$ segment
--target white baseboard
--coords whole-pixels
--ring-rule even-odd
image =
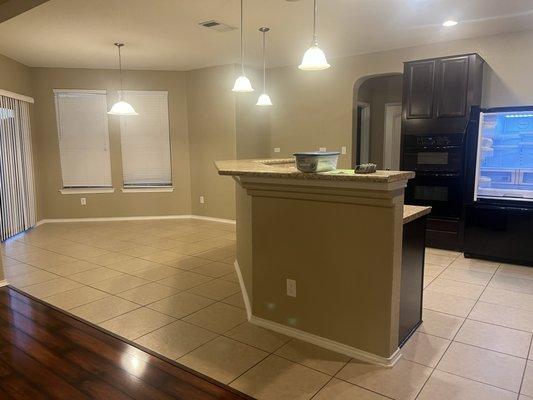
[[[190,215],[164,215],[162,216],[145,216],[123,217],[107,217],[85,218],[68,218],[46,219],[39,220],[35,225],[38,226],[49,223],[60,223],[83,222],[102,222],[125,221],[157,220],[191,219],[203,220],[208,221],[232,224],[236,224],[235,220],[224,219],[204,216]]]
[[[0,287],[7,286],[8,284],[7,280],[1,280],[0,283]]]
[[[243,298],[247,315],[248,320],[250,320],[252,315],[251,303],[247,291],[242,275],[238,261],[239,260],[235,260],[234,263],[235,270],[237,275]]]
[[[361,361],[385,367],[392,367],[401,358],[401,353],[399,348],[389,357],[384,357],[380,356],[325,338],[284,325],[251,315],[249,322],[258,326],[307,342],[350,357]]]

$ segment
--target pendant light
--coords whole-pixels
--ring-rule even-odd
[[[114,45],[117,47],[118,51],[119,64],[120,82],[119,101],[114,104],[108,112],[108,114],[113,115],[119,115],[123,116],[134,115],[138,115],[133,106],[126,102],[122,100],[123,84],[122,71],[121,48],[125,45],[122,43],[115,43]]]
[[[234,86],[232,90],[234,92],[253,92],[254,90],[249,79],[245,76],[244,65],[243,29],[243,0],[241,0],[240,5],[240,31],[241,35],[240,39],[241,53],[241,74],[236,80]]]
[[[313,40],[310,48],[306,51],[304,55],[301,63],[298,68],[302,70],[310,71],[323,70],[328,68],[331,66],[328,63],[324,52],[319,48],[318,43],[316,28],[316,23],[318,7],[317,6],[317,0],[314,0],[314,8],[313,31]]]
[[[258,106],[271,106],[273,105],[271,101],[270,97],[267,93],[266,88],[266,33],[271,29],[267,27],[262,27],[258,29],[262,34],[262,44],[263,66],[263,91],[261,95],[260,95],[256,104]]]

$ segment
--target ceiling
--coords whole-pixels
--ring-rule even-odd
[[[239,62],[239,30],[221,33],[198,26],[201,21],[216,19],[233,26],[239,25],[239,0],[51,0],[35,8],[0,24],[0,53],[31,66],[81,67],[88,68],[116,68],[116,51],[112,43],[120,40],[126,43],[123,53],[125,69],[189,70],[202,67]],[[533,29],[533,0],[320,0],[318,26],[320,44],[330,58],[366,53],[429,43],[515,31]],[[269,66],[296,65],[310,42],[312,34],[312,0],[245,0],[245,44],[247,63],[261,65],[261,36],[257,29],[261,26],[268,26],[272,29],[268,38]],[[442,21],[455,18],[460,24],[451,28],[442,27]]]

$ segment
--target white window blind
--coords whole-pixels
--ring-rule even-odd
[[[171,163],[169,133],[168,96],[167,91],[123,91],[123,98],[133,106],[137,112],[138,116],[127,116],[121,117],[121,138],[124,187],[161,186],[172,186]]]
[[[72,90],[59,90],[54,90],[56,106],[63,188],[91,187],[112,187],[110,160],[106,91]]]

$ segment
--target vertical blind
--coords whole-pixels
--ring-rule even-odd
[[[55,98],[60,152],[61,168],[64,188],[97,187],[112,187],[110,159],[106,91],[74,90],[64,90],[54,89]]]
[[[35,225],[36,221],[36,211],[31,138],[31,131],[29,113],[29,103],[4,96],[0,96],[0,240],[4,240],[26,230]]]
[[[169,131],[168,92],[164,91],[123,91],[123,98],[133,106],[138,113],[138,116],[131,116],[121,117],[121,134],[122,156],[124,187],[155,186],[168,186],[172,185]]]

